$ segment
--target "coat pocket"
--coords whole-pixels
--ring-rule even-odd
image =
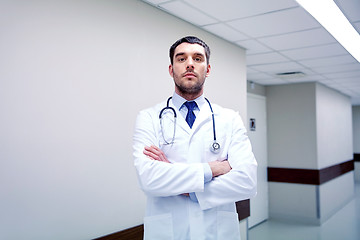
[[[217,238],[218,240],[222,239],[233,240],[240,240],[240,233],[238,217],[237,213],[231,212],[222,211],[218,211],[217,214],[218,215],[217,222]]]
[[[144,218],[144,240],[172,240],[173,238],[173,229],[172,216],[169,212],[169,214],[164,214],[160,215],[150,216]]]

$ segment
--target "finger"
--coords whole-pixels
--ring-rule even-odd
[[[144,156],[145,155],[151,159],[153,160],[157,160],[155,159],[156,157],[156,155],[155,155],[151,152],[144,149],[143,154],[144,152]]]
[[[149,153],[147,154],[150,154],[158,156],[159,155],[159,151],[158,151],[152,146],[150,147],[146,147],[143,149]]]
[[[159,159],[155,159],[157,160],[161,160],[160,159],[159,155],[159,152],[155,149],[152,147],[145,147],[144,150],[144,154],[145,154],[154,158],[157,158],[158,156]]]
[[[158,155],[161,160],[162,161],[166,162],[170,163],[169,162],[166,156],[162,150],[155,146],[152,146],[153,149],[155,154]]]
[[[160,149],[155,146],[153,146],[147,147],[147,145],[144,149],[143,153],[147,156],[151,158],[153,160],[161,161],[165,162],[170,163],[167,159],[165,155]]]
[[[170,163],[167,158],[163,151],[159,148],[156,146],[153,145],[149,147],[144,148],[149,151],[155,155],[157,156],[157,159],[156,160],[165,162]]]

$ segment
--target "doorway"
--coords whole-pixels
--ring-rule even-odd
[[[247,125],[248,135],[250,139],[256,159],[258,163],[258,169],[257,194],[254,198],[250,199],[250,216],[248,219],[249,228],[259,224],[262,222],[267,220],[269,215],[268,210],[268,192],[267,169],[268,165],[267,154],[267,131],[266,108],[266,97],[258,95],[248,93],[247,98],[247,117],[248,115]]]

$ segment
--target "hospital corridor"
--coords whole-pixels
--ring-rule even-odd
[[[360,240],[360,0],[69,0],[0,0],[0,240],[294,240]]]
[[[302,223],[291,223],[283,221],[279,221],[270,219],[254,227],[249,230],[249,240],[358,240],[360,236],[360,182],[355,185],[355,193],[354,198],[349,201],[346,205],[337,212],[326,222],[320,226],[314,226]]]

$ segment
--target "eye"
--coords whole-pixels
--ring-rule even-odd
[[[195,56],[194,61],[198,62],[202,62],[203,61],[202,57],[196,57]]]
[[[185,58],[181,57],[180,56],[177,60],[180,62],[184,62],[185,60]]]

